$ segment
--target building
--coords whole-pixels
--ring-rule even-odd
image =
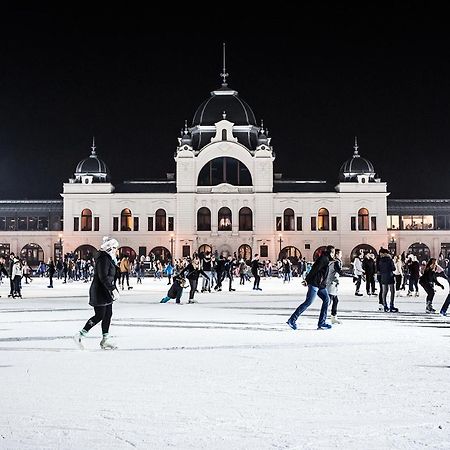
[[[386,182],[378,178],[372,163],[360,155],[356,137],[353,152],[336,173],[336,182],[287,179],[272,171],[275,155],[270,138],[262,123],[258,125],[252,109],[226,82],[226,75],[222,75],[224,82],[196,109],[191,126],[186,125],[180,136],[174,157],[176,170],[163,179],[131,180],[118,185],[112,185],[107,165],[100,158],[93,143],[90,155],[77,164],[73,178],[63,184],[62,200],[26,201],[0,200],[0,254],[21,253],[32,265],[51,256],[58,257],[63,252],[75,252],[83,257],[94,252],[104,235],[115,236],[121,245],[121,252],[130,256],[154,254],[166,259],[171,255],[177,258],[208,249],[221,253],[236,254],[248,259],[257,252],[264,259],[277,260],[280,255],[311,260],[327,245],[331,244],[342,249],[346,265],[361,249],[377,251],[381,245],[399,253],[411,251],[422,257],[437,256],[441,252],[450,252],[450,200],[390,200]]]

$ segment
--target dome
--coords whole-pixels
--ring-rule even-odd
[[[355,181],[358,175],[368,175],[370,180],[373,181],[375,177],[375,170],[373,165],[368,159],[364,158],[359,155],[358,150],[357,140],[355,139],[354,153],[352,157],[343,163],[340,169],[339,176],[340,181]]]
[[[109,171],[106,165],[97,155],[95,149],[95,144],[93,144],[91,154],[88,158],[86,158],[79,162],[77,166],[74,174],[75,176],[75,180],[81,182],[81,176],[93,176],[93,181],[98,182],[106,182],[109,177]]]

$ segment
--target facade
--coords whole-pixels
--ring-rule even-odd
[[[61,252],[75,252],[82,256],[92,253],[105,235],[114,236],[122,246],[121,251],[133,257],[152,253],[165,259],[172,255],[177,258],[208,249],[221,253],[236,254],[248,259],[257,252],[264,259],[277,260],[280,255],[311,260],[327,245],[331,244],[342,249],[346,264],[362,249],[378,250],[382,246],[397,252],[410,250],[424,256],[437,256],[441,251],[450,252],[450,200],[389,200],[386,183],[377,177],[372,163],[360,155],[356,139],[353,152],[337,172],[337,182],[284,179],[281,174],[272,172],[275,153],[263,124],[258,125],[254,114],[248,104],[225,81],[196,110],[191,126],[185,124],[174,156],[176,172],[167,174],[166,179],[132,180],[113,186],[107,166],[99,157],[93,143],[91,154],[77,165],[73,178],[63,185],[62,200],[32,201],[0,201],[0,253],[16,252],[28,257],[33,250],[33,260],[59,256]]]

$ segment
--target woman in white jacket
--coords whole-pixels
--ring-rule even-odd
[[[17,297],[22,298],[21,291],[21,279],[23,275],[23,268],[19,258],[15,257],[14,262],[12,269],[11,277],[13,281],[14,290],[13,291],[13,298]]]
[[[403,275],[403,265],[400,257],[396,255],[393,260],[395,268],[394,275],[396,283],[395,288],[396,292],[396,296],[400,296],[400,292]]]

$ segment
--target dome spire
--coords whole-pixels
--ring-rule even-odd
[[[93,136],[92,146],[91,149],[92,149],[91,154],[92,157],[96,157],[96,153],[95,148],[96,150],[95,141],[95,137]]]
[[[354,158],[359,157],[361,156],[359,154],[358,151],[359,146],[358,148],[357,136],[355,136],[354,146],[353,149],[354,147],[354,152],[353,156]]]
[[[223,79],[223,81],[222,86],[225,87],[227,86],[226,78],[230,75],[226,72],[226,45],[227,44],[223,43],[223,67],[222,72],[220,75]]]

